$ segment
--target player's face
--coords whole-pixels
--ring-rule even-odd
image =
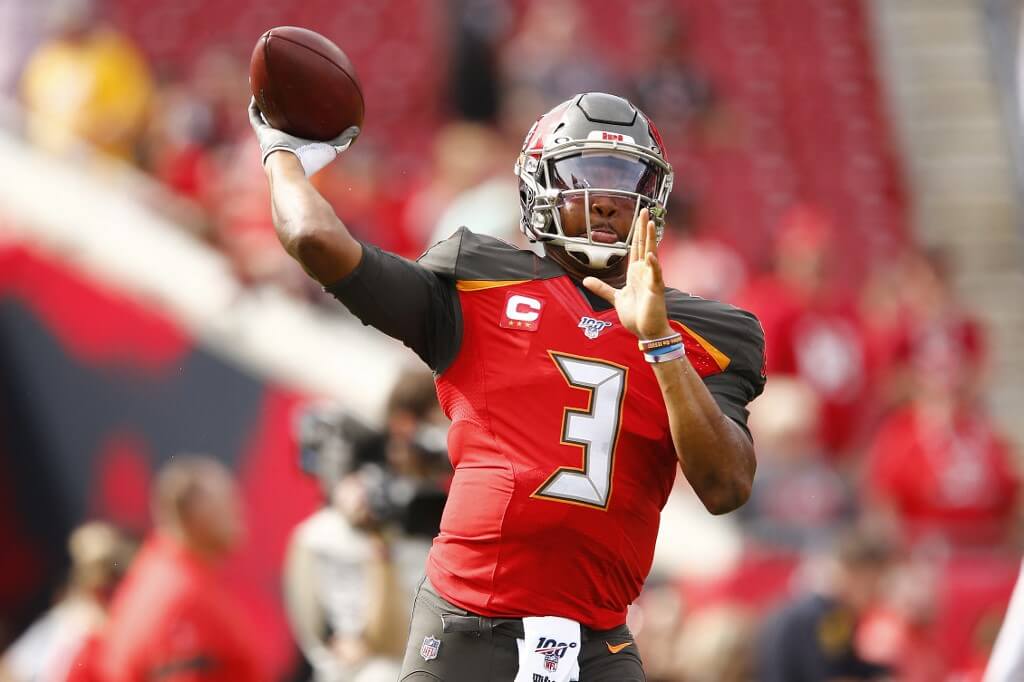
[[[591,238],[594,242],[611,244],[626,240],[639,208],[635,197],[618,195],[601,190],[631,191],[651,198],[657,192],[660,173],[647,163],[627,156],[603,153],[599,154],[579,154],[554,161],[550,166],[551,186],[566,191],[559,207],[563,233],[569,237],[583,237],[587,235],[587,219],[589,214]],[[578,190],[590,190],[585,193]]]
[[[628,237],[637,201],[628,198],[598,194],[587,196],[589,208],[581,195],[566,199],[560,207],[563,234],[569,237],[585,237],[587,233],[587,211],[590,215],[591,238],[594,242],[612,244],[621,241],[625,241]]]

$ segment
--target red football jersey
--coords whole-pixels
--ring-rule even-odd
[[[246,612],[226,591],[214,568],[169,537],[157,533],[145,542],[115,594],[106,626],[86,661],[96,667],[92,677],[110,682],[140,682],[157,679],[179,682],[258,682],[271,679],[247,630]]]
[[[419,264],[456,287],[461,336],[456,354],[437,378],[439,400],[452,422],[448,446],[455,472],[443,520],[428,561],[428,577],[440,594],[463,608],[488,617],[552,615],[571,618],[598,630],[623,624],[628,605],[637,597],[650,568],[662,509],[671,490],[678,466],[662,395],[653,372],[638,349],[636,337],[622,326],[613,308],[603,306],[585,292],[554,262],[464,229],[424,254]],[[669,290],[667,300],[672,325],[683,333],[688,358],[726,414],[745,425],[745,405],[763,388],[763,337],[756,318],[736,308]]]

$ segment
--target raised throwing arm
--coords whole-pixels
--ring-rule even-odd
[[[354,239],[328,203],[310,183],[308,177],[323,168],[345,149],[358,134],[358,128],[351,128],[336,139],[326,142],[317,142],[300,139],[269,127],[253,101],[249,108],[249,118],[260,145],[264,168],[270,184],[273,221],[278,237],[289,254],[298,261],[310,276],[326,286],[336,283],[354,270],[362,258],[362,245]]]

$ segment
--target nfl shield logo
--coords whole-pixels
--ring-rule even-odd
[[[440,640],[429,635],[424,637],[420,651],[421,656],[426,662],[437,658],[441,642]]]
[[[558,667],[559,659],[557,652],[552,652],[545,653],[544,658],[544,666],[546,671],[551,672],[556,672]]]

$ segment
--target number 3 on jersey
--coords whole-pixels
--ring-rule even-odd
[[[611,495],[614,453],[621,425],[622,402],[626,391],[627,368],[606,361],[563,354],[549,351],[550,356],[570,386],[590,392],[588,409],[565,408],[562,429],[561,443],[582,446],[584,455],[582,468],[562,467],[550,476],[532,496],[606,509]]]

